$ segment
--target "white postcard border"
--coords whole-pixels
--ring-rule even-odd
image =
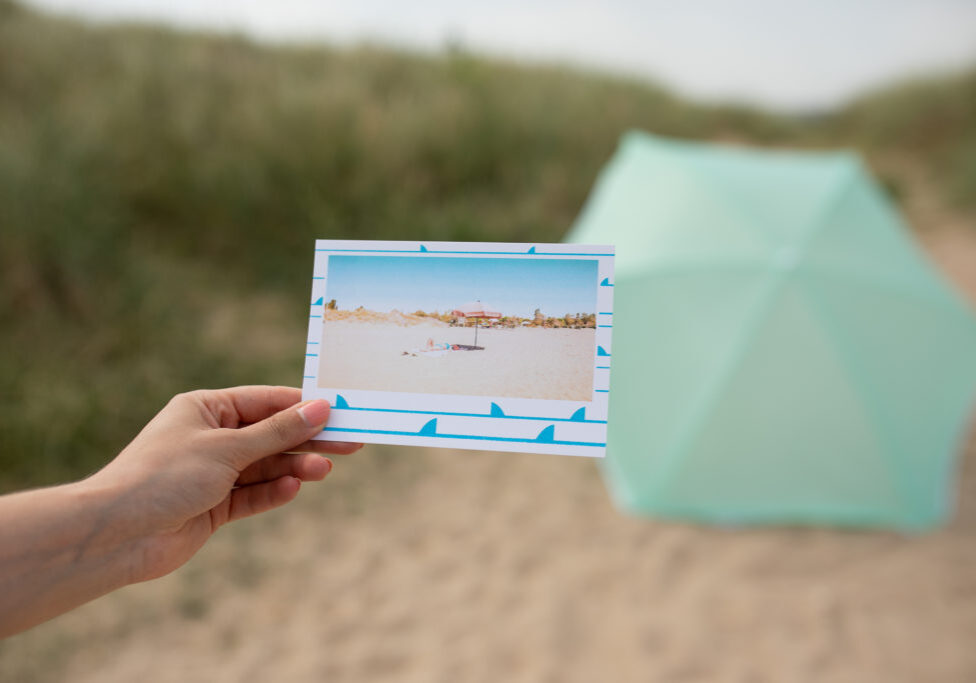
[[[302,399],[325,398],[334,406],[327,426],[316,438],[325,440],[603,457],[606,447],[613,318],[613,247],[605,245],[316,240]],[[598,261],[598,278],[594,285],[597,303],[594,359],[594,388],[591,401],[578,401],[372,391],[318,387],[319,353],[322,337],[329,255],[393,254],[418,258],[449,256],[459,258],[590,259]]]

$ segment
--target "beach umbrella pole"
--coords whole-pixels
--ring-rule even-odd
[[[462,326],[466,326],[469,319],[473,319],[475,323],[474,348],[478,348],[478,335],[481,319],[502,318],[501,313],[494,311],[477,300],[477,301],[467,303],[452,311],[452,315],[456,315]]]

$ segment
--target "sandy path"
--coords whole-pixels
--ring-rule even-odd
[[[594,469],[587,461],[557,457],[419,450],[376,450],[341,465],[329,487],[306,491],[295,509],[225,530],[184,570],[159,582],[133,587],[24,636],[1,656],[15,655],[23,667],[50,671],[59,654],[73,682],[144,680],[149,665],[152,681],[444,681],[964,681],[976,678],[976,504],[976,477],[966,472],[962,513],[950,528],[928,536],[798,530],[725,531],[620,517],[609,505]],[[35,680],[64,680],[53,674]]]
[[[403,351],[422,349],[428,341],[473,345],[476,330],[437,324],[402,326],[388,324],[328,321],[324,325],[321,353],[320,385],[346,389],[569,400],[588,400],[592,398],[595,330],[591,329],[482,329],[478,331],[479,351],[452,351],[440,356],[402,355]]]
[[[0,644],[0,681],[155,682],[371,681],[436,682],[814,682],[954,683],[976,680],[976,434],[966,445],[957,516],[947,528],[923,536],[793,529],[728,531],[622,517],[610,505],[592,461],[548,456],[371,447],[340,462],[327,484],[307,488],[291,508],[225,528],[187,567],[160,581],[134,586]],[[976,231],[924,234],[929,251],[976,305]]]

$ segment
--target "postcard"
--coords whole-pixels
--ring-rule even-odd
[[[318,240],[316,244],[302,398],[326,398],[334,406],[329,423],[317,439],[602,457],[606,446],[613,317],[614,248],[601,245]]]

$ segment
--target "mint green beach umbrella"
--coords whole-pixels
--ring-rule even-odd
[[[603,173],[567,241],[616,245],[608,452],[603,471],[614,499],[623,508],[636,513],[726,523],[811,523],[926,528],[944,520],[950,508],[955,459],[976,397],[976,319],[967,304],[946,284],[913,241],[900,218],[854,154],[760,151],[674,141],[630,132]]]

